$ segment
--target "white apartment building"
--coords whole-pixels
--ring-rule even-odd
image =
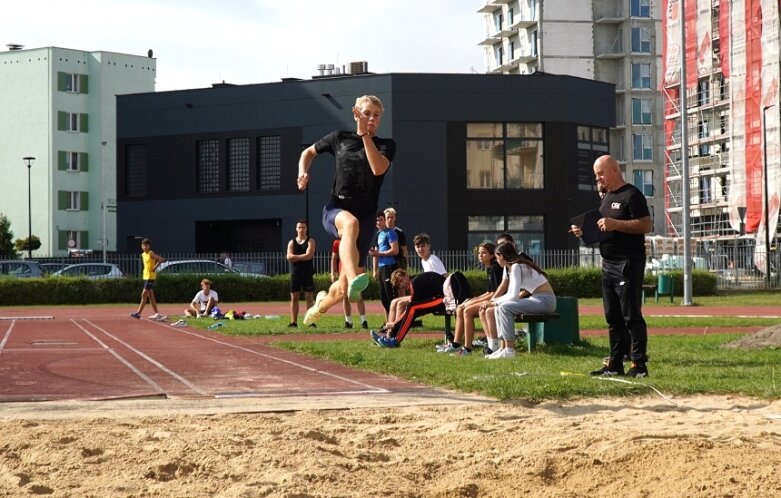
[[[537,72],[572,75],[616,84],[616,128],[610,130],[609,143],[610,151],[621,162],[626,181],[633,183],[646,195],[654,221],[654,233],[665,234],[664,195],[664,153],[663,100],[659,91],[661,74],[661,37],[658,32],[662,11],[656,0],[488,0],[478,11],[484,17],[486,36],[479,44],[484,46],[487,72],[511,74],[531,74]]]
[[[92,52],[52,47],[25,49],[18,45],[9,45],[9,50],[0,53],[0,178],[7,181],[0,210],[10,220],[15,239],[27,239],[30,221],[32,235],[39,237],[42,245],[32,256],[63,255],[71,248],[115,251],[117,246],[115,205],[116,177],[116,95],[155,91],[156,60],[151,55],[139,56],[99,51]],[[29,171],[24,157],[34,157]],[[28,200],[28,173],[30,195]]]

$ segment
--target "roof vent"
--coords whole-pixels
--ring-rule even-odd
[[[19,44],[15,44],[11,43],[6,45],[9,51],[15,51],[22,50],[24,47],[24,45]]]

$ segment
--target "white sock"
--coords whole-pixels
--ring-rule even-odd
[[[361,322],[363,322],[367,321],[366,316],[367,315],[360,315]]]
[[[352,317],[350,316],[345,316],[345,322],[349,324],[352,324]]]
[[[489,347],[492,351],[497,351],[500,347],[501,343],[499,339],[490,339],[489,337],[488,341]]]

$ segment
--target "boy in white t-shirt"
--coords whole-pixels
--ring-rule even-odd
[[[431,240],[427,233],[420,233],[415,236],[413,240],[416,252],[421,259],[421,264],[424,272],[435,272],[443,276],[447,274],[447,271],[440,259],[431,252]]]
[[[190,304],[190,307],[184,311],[185,315],[189,317],[199,317],[208,316],[219,301],[217,292],[211,289],[211,282],[208,278],[201,281],[201,289],[195,296]]]

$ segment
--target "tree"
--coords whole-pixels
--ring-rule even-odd
[[[41,243],[39,237],[33,235],[29,238],[21,239],[16,239],[14,243],[17,252],[26,252],[29,250],[36,250],[41,247]],[[30,248],[28,250],[28,240],[30,241],[29,244]]]
[[[0,257],[14,259],[17,257],[17,252],[14,247],[13,240],[14,235],[10,228],[10,222],[4,214],[0,213]]]

